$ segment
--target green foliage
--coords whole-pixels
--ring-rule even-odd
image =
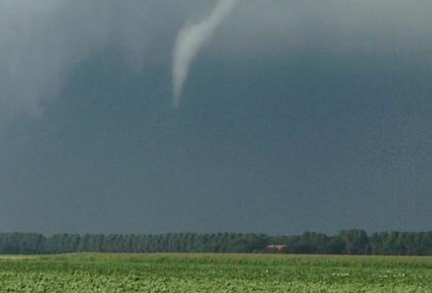
[[[63,293],[89,293],[98,292],[109,293],[146,292],[150,293],[163,292],[213,293],[220,292],[280,293],[284,292],[307,293],[317,292],[326,293],[385,293],[389,292],[400,293],[421,293],[432,292],[432,258],[395,257],[325,256],[304,256],[217,254],[149,254],[145,255],[123,254],[86,254],[56,256],[8,257],[0,258],[0,292]]]
[[[192,233],[172,233],[155,235],[121,234],[87,234],[83,235],[71,234],[57,234],[47,237],[41,234],[27,233],[0,233],[0,254],[53,254],[79,252],[151,253],[160,252],[197,252],[234,253],[281,252],[295,254],[339,254],[362,255],[370,254],[377,255],[432,255],[432,232],[389,232],[375,233],[370,236],[363,230],[342,230],[338,235],[330,236],[320,233],[306,232],[301,235],[289,236],[268,236],[263,234],[219,233],[206,234]],[[284,245],[283,250],[266,249],[269,244],[277,244]]]

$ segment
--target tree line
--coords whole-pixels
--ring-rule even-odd
[[[369,235],[363,230],[353,229],[342,231],[336,235],[329,235],[312,232],[306,232],[300,235],[286,236],[271,236],[263,234],[247,233],[212,233],[208,234],[192,233],[142,234],[87,234],[83,235],[75,234],[57,234],[49,236],[36,233],[0,233],[0,254],[50,254],[80,252],[148,253],[165,252],[203,252],[226,253],[256,253],[269,252],[300,254],[344,254],[367,255],[432,255],[432,232],[401,232],[395,231],[374,233]]]

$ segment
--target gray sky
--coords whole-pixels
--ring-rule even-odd
[[[216,5],[216,1],[134,0],[129,1],[101,0],[0,0],[0,231],[156,233],[186,231],[228,231],[278,233],[290,234],[310,230],[332,233],[345,228],[358,227],[373,231],[389,229],[430,230],[432,201],[432,99],[432,54],[432,2],[416,0],[348,1],[243,0],[223,18],[192,61],[179,106],[173,108],[173,51],[180,28],[204,21]]]

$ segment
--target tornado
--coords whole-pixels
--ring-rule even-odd
[[[186,25],[179,31],[174,48],[173,57],[173,106],[177,108],[180,103],[181,97],[185,82],[187,81],[191,64],[196,58],[199,52],[202,48],[212,37],[216,29],[233,10],[240,0],[219,0],[210,15],[200,23],[190,25]]]

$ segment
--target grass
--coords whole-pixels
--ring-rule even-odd
[[[380,293],[389,293],[432,292],[432,258],[424,257],[375,257],[353,256],[285,255],[200,254],[86,254],[77,254],[48,256],[16,257],[12,256],[0,257],[0,292],[57,292],[68,293],[77,292],[81,293],[102,292],[106,293],[117,292],[209,292],[289,292],[304,293],[308,292],[335,293],[349,292]]]

